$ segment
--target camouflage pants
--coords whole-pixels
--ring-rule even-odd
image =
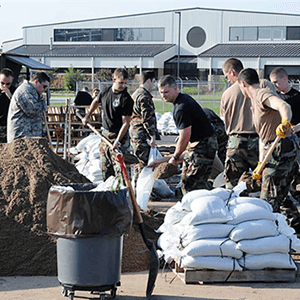
[[[0,143],[7,143],[7,126],[0,126]]]
[[[218,147],[218,156],[223,164],[223,165],[225,164],[226,154],[226,148],[228,141],[228,135],[227,135],[224,127],[220,127],[214,126],[215,128],[215,133],[217,137]]]
[[[184,194],[190,191],[198,189],[210,189],[212,188],[208,181],[208,179],[212,169],[212,165],[215,157],[216,152],[218,149],[218,143],[215,134],[210,137],[207,137],[198,142],[196,145],[194,145],[186,152],[183,163],[182,178],[182,190]]]
[[[229,137],[227,149],[226,158],[224,169],[224,177],[226,184],[226,188],[231,189],[238,184],[239,179],[245,171],[248,172],[250,167],[253,171],[255,169],[259,160],[258,156],[259,150],[258,135],[231,135]]]
[[[103,178],[104,182],[106,180],[111,176],[122,176],[122,172],[120,167],[116,156],[110,148],[105,142],[101,142],[100,147],[100,155],[101,165]],[[131,152],[130,151],[130,146],[129,137],[128,133],[122,138],[121,143],[121,145],[120,149],[123,154]],[[106,130],[102,130],[102,135],[106,137],[112,144],[114,143],[117,137],[118,133],[109,132]],[[129,174],[130,166],[126,166]]]
[[[133,154],[136,155],[139,160],[139,163],[134,165],[134,172],[133,179],[135,183],[135,187],[139,175],[144,167],[148,164],[149,155],[151,147],[150,146],[147,142],[147,139],[149,139],[148,135],[146,133],[142,132],[132,132],[131,130],[130,135],[131,141],[131,145],[133,150]]]
[[[262,183],[261,194],[260,198],[268,201],[272,205],[274,212],[281,212],[280,207],[284,200],[288,195],[288,194],[293,177],[296,171],[295,167],[298,153],[298,139],[296,135],[291,135],[293,136],[283,139],[281,139],[273,152],[271,157],[264,170],[262,174]]]

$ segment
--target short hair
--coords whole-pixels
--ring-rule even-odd
[[[276,68],[272,70],[269,76],[269,77],[274,76],[275,76],[279,78],[288,77],[288,73],[287,72],[284,68],[280,67],[276,67]]]
[[[176,86],[176,81],[174,77],[170,75],[166,75],[162,77],[161,77],[158,82],[158,86],[165,87],[163,86],[170,85],[168,86],[172,87]]]
[[[243,68],[244,68],[242,63],[239,59],[235,58],[228,58],[223,65],[222,69],[226,72],[227,72],[231,69],[235,71],[238,75]]]
[[[242,82],[243,81],[249,85],[251,86],[255,84],[259,84],[259,77],[255,69],[250,68],[246,68],[241,71],[238,76],[238,82]]]
[[[123,77],[124,79],[128,79],[129,77],[128,71],[126,69],[122,68],[118,68],[114,71],[113,76],[115,78],[119,78]]]
[[[97,88],[95,88],[92,90],[92,94],[97,91],[99,92],[101,91]]]
[[[82,90],[82,91],[89,92],[89,88],[86,86],[84,86]]]
[[[47,73],[43,72],[36,72],[32,77],[30,81],[32,81],[32,82],[36,80],[37,78],[38,80],[38,82],[41,83],[47,81],[50,83],[51,79],[49,75]]]
[[[7,68],[3,68],[0,72],[0,74],[4,75],[6,77],[12,76],[13,78],[13,73],[11,69]]]
[[[155,79],[155,73],[152,71],[144,71],[142,72],[141,81],[144,84],[149,78],[152,82],[153,79]]]

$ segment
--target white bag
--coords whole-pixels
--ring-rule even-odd
[[[136,199],[139,206],[143,211],[147,210],[147,206],[149,199],[154,183],[155,179],[154,178],[154,171],[150,168],[145,167],[140,174],[137,181],[136,194]],[[161,156],[161,155],[157,148],[151,148],[150,151],[149,155],[148,164],[155,160],[162,157]]]

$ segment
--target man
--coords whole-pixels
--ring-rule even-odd
[[[249,68],[241,71],[238,78],[238,82],[243,94],[251,99],[253,114],[253,120],[257,131],[259,135],[259,161],[262,161],[268,149],[275,139],[277,134],[281,138],[264,170],[262,174],[262,185],[260,198],[266,200],[272,205],[274,212],[280,212],[285,213],[281,206],[288,193],[293,174],[293,167],[297,157],[298,146],[297,145],[298,138],[295,134],[290,135],[291,130],[289,130],[291,126],[290,122],[292,117],[292,113],[290,105],[281,99],[273,92],[265,88],[260,88],[260,84],[257,72],[253,69]],[[255,169],[254,176],[259,177]]]
[[[258,136],[255,129],[252,118],[251,103],[250,99],[243,95],[237,82],[239,74],[243,68],[243,65],[241,61],[235,58],[230,58],[224,62],[222,70],[227,80],[232,84],[222,95],[220,107],[220,116],[224,118],[226,132],[229,137],[227,149],[226,158],[224,169],[224,177],[226,184],[226,188],[231,189],[238,184],[239,179],[244,172],[248,172],[250,167],[254,171],[258,160]],[[264,79],[261,83],[261,86],[267,86],[275,90],[273,85]]]
[[[13,79],[13,73],[10,69],[6,68],[3,68],[0,72],[0,143],[6,143],[7,141],[7,116],[11,99],[14,92],[16,88],[12,85]]]
[[[155,73],[152,71],[143,71],[141,78],[141,84],[139,88],[135,91],[132,97],[134,101],[133,112],[131,119],[130,127],[129,134],[130,132],[131,143],[133,150],[134,154],[138,157],[139,163],[134,165],[134,180],[136,183],[138,176],[142,170],[148,163],[150,148],[155,148],[156,146],[157,123],[156,119],[154,101],[153,103],[151,92],[155,84]]]
[[[184,194],[195,189],[211,189],[208,180],[212,167],[216,152],[218,150],[217,139],[215,135],[214,130],[206,115],[200,105],[192,98],[188,95],[179,92],[174,77],[167,75],[160,78],[158,85],[159,91],[164,101],[168,102],[173,104],[173,117],[179,132],[179,135],[173,156],[164,158],[171,164],[176,165],[183,161],[182,178],[182,190]]]
[[[41,137],[43,133],[43,112],[47,109],[47,104],[42,94],[42,93],[46,91],[50,83],[50,78],[45,72],[36,72],[29,81],[26,80],[17,88],[12,97],[8,113],[7,126],[7,138],[8,142],[12,142],[15,138],[32,137]]]
[[[85,126],[89,118],[99,105],[101,106],[102,120],[102,133],[113,145],[113,149],[120,149],[124,155],[129,152],[130,144],[128,130],[133,108],[133,100],[127,91],[126,86],[128,79],[128,72],[122,68],[117,68],[113,74],[113,85],[103,90],[91,104],[89,111],[82,121]],[[120,168],[116,165],[113,164],[111,149],[106,143],[102,142],[100,146],[100,152],[103,177],[104,181],[113,175],[121,174]]]

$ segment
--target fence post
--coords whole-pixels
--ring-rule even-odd
[[[196,76],[195,78],[197,81],[197,89],[198,99],[197,97],[198,101],[199,103],[200,101],[200,89],[199,91],[200,87],[200,82]]]

